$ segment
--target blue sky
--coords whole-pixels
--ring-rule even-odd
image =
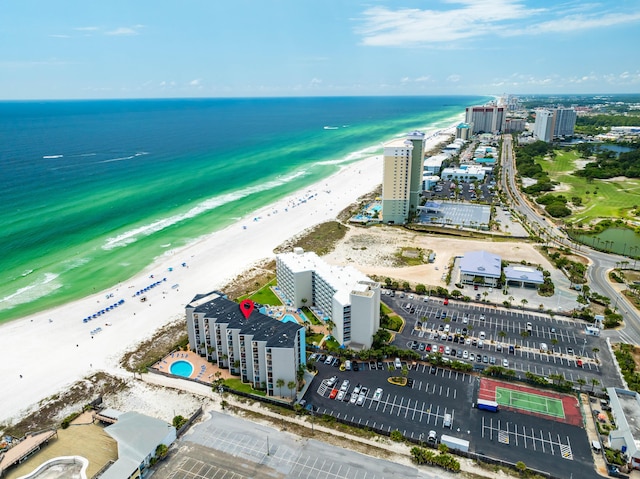
[[[571,1],[527,0],[362,1],[354,0],[95,0],[0,0],[0,99],[41,99],[369,95],[396,95],[578,93],[640,93],[640,2],[636,0]]]

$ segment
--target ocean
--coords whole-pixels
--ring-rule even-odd
[[[485,102],[488,97],[452,97],[375,97],[244,99],[210,99],[0,102],[0,209],[0,322],[12,320],[92,294],[129,279],[168,251],[224,227],[255,210],[336,172],[341,166],[381,151],[381,143],[413,129],[431,130],[448,126],[463,113],[466,106]]]

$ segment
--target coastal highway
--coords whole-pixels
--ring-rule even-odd
[[[625,326],[623,330],[605,333],[622,341],[640,345],[640,316],[633,306],[610,284],[607,278],[608,271],[616,267],[616,263],[629,259],[619,255],[601,252],[593,249],[583,244],[573,242],[562,229],[549,221],[532,207],[522,195],[516,183],[516,168],[511,135],[503,135],[503,142],[501,156],[501,187],[509,199],[513,208],[521,215],[523,220],[534,233],[553,242],[576,250],[591,260],[587,275],[590,287],[594,291],[610,298],[612,307],[616,307],[623,317]]]

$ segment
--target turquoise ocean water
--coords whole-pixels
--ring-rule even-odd
[[[0,323],[92,294],[132,277],[169,249],[182,246],[203,235],[224,227],[246,214],[336,172],[340,166],[381,151],[380,143],[409,130],[446,127],[470,105],[487,101],[483,97],[356,97],[340,98],[232,99],[0,102],[0,245]]]

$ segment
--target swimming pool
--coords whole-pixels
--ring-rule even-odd
[[[176,362],[171,365],[170,369],[170,373],[174,375],[185,377],[189,377],[193,372],[193,366],[189,362],[181,360]]]
[[[284,316],[281,321],[284,322],[292,322],[297,323],[297,321],[295,317],[289,314],[288,314]]]

